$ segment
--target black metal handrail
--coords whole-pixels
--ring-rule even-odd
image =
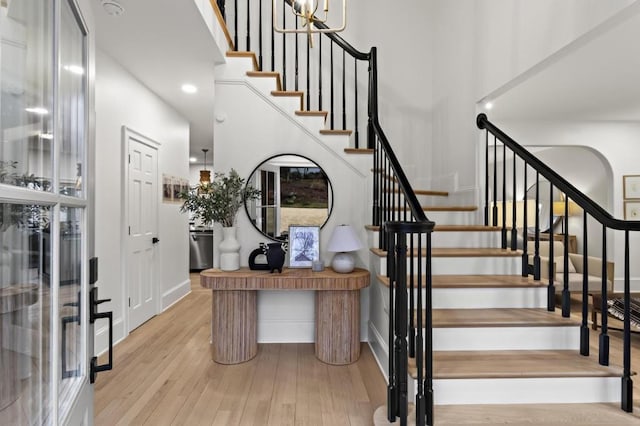
[[[640,221],[629,221],[615,218],[598,204],[490,122],[485,114],[478,114],[476,121],[478,128],[486,130],[485,181],[485,225],[489,222],[489,215],[491,211],[495,226],[498,210],[498,187],[497,152],[502,148],[502,227],[504,236],[508,226],[512,235],[517,235],[518,227],[515,211],[516,200],[517,160],[522,161],[522,176],[526,186],[527,172],[529,168],[535,171],[537,184],[541,176],[550,183],[550,202],[554,201],[554,189],[565,194],[563,220],[566,224],[569,216],[569,199],[583,210],[582,274],[583,278],[581,291],[582,301],[581,311],[582,319],[580,331],[580,353],[585,356],[589,356],[588,299],[589,293],[595,291],[589,289],[588,274],[588,231],[587,222],[590,217],[602,226],[602,238],[601,271],[595,271],[601,275],[601,310],[602,314],[601,331],[599,338],[599,364],[609,365],[609,340],[607,319],[609,282],[614,283],[614,277],[607,266],[607,239],[610,231],[624,231],[624,307],[622,395],[621,406],[624,411],[632,412],[633,386],[631,378],[630,353],[630,290],[629,267],[629,232],[640,231]],[[567,318],[570,314],[569,270],[569,239],[568,226],[564,226],[560,237],[564,244],[562,284],[562,315]],[[556,275],[553,247],[554,246],[553,209],[550,208],[548,238],[549,243],[548,264],[548,310],[554,310],[556,297],[555,283]],[[535,215],[533,265],[529,268],[523,267],[523,276],[532,273],[536,281],[541,278],[540,240],[541,236],[539,209],[536,208]],[[507,147],[513,155],[513,176],[512,197],[513,209],[512,222],[507,224],[505,218],[507,195],[506,169],[507,165],[506,154]],[[523,266],[529,262],[526,241],[529,237],[527,211],[527,197],[524,197],[524,223],[520,224],[523,230]],[[540,194],[536,188],[535,207],[540,204]],[[493,164],[491,164],[489,150],[493,149]],[[512,238],[512,249],[515,249],[516,238]],[[492,187],[493,199],[489,200],[489,192]],[[491,145],[489,135],[493,136],[493,145]],[[498,147],[498,141],[502,142],[502,147]],[[503,238],[503,249],[506,244]]]
[[[393,422],[399,416],[401,424],[406,424],[408,412],[407,375],[408,355],[415,357],[418,368],[417,394],[415,399],[418,425],[433,424],[433,405],[431,325],[431,235],[434,225],[426,216],[379,122],[378,107],[377,52],[375,46],[368,52],[360,52],[336,33],[322,33],[316,46],[317,52],[312,54],[309,41],[301,51],[298,35],[292,42],[275,34],[273,23],[251,27],[251,22],[264,20],[262,1],[252,6],[250,1],[240,3],[249,18],[238,20],[239,2],[235,0],[232,7],[228,1],[225,10],[226,16],[233,16],[233,50],[240,50],[238,33],[246,33],[245,49],[250,50],[252,37],[258,36],[257,59],[261,70],[269,69],[281,73],[283,91],[292,83],[297,92],[299,87],[306,87],[305,110],[311,111],[316,99],[311,97],[311,91],[318,90],[317,108],[323,110],[323,91],[328,91],[329,116],[327,121],[331,130],[353,128],[352,146],[360,148],[359,135],[366,132],[366,147],[373,150],[373,203],[372,224],[379,227],[379,247],[386,250],[388,262],[387,276],[391,277],[390,297],[392,301],[389,316],[389,346],[398,344],[398,351],[389,351],[388,419]],[[367,69],[368,77],[365,91],[358,78],[359,66]],[[265,27],[270,27],[270,48],[261,42]],[[394,295],[408,295],[409,303],[394,301]],[[351,72],[350,60],[353,60],[353,83],[347,84],[347,73]],[[283,10],[276,11],[285,23],[288,16],[283,2]],[[329,54],[323,53],[323,37],[328,39]],[[427,321],[423,326],[421,313],[424,310]],[[327,28],[324,23],[314,22],[318,28]],[[359,120],[359,115],[366,113],[366,120]],[[406,247],[407,239],[410,247],[408,259]],[[353,106],[347,108],[347,100],[353,101]],[[300,84],[299,78],[306,78],[305,84]],[[420,296],[416,297],[414,289],[424,289],[417,292]],[[293,0],[283,0],[290,6]],[[269,20],[273,11],[269,8]],[[342,50],[334,56],[334,50]],[[270,65],[264,59],[270,57]],[[403,271],[395,275],[391,271]],[[245,23],[246,28],[237,28]]]

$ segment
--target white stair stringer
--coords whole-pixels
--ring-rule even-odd
[[[307,134],[322,145],[331,150],[344,161],[352,163],[352,156],[347,159],[344,149],[350,147],[350,135],[320,135],[320,130],[326,128],[324,116],[299,116],[294,113],[301,109],[300,96],[281,96],[275,97],[270,93],[277,88],[275,78],[255,77],[247,77],[247,71],[253,71],[253,60],[248,57],[227,57],[225,64],[216,67],[216,85],[233,84],[243,84],[266,101],[300,127],[304,129]],[[361,168],[357,164],[358,170],[370,170],[371,160],[369,156],[362,156],[367,159],[366,164],[366,169]]]
[[[434,403],[438,405],[484,404],[533,404],[556,403],[619,403],[621,396],[620,377],[543,377],[539,378],[496,378],[462,379],[433,379]],[[417,381],[410,377],[408,386],[413,396],[417,393]]]

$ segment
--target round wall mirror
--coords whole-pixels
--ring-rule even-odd
[[[287,240],[289,225],[324,226],[332,212],[333,196],[330,182],[325,172],[313,161],[303,156],[291,154],[273,156],[256,167],[246,182],[261,191],[260,199],[246,202],[245,207],[250,220],[259,232],[271,239],[278,240]]]

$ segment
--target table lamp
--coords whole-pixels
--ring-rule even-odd
[[[350,252],[359,250],[363,247],[355,232],[351,226],[347,225],[340,225],[334,228],[327,247],[327,251],[336,253],[333,258],[331,265],[334,271],[341,273],[348,273],[353,271],[355,264],[355,260],[353,256]]]

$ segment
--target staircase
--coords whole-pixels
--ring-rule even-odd
[[[367,100],[368,120],[365,131],[359,131],[357,64],[355,74],[355,106],[348,110],[354,118],[354,131],[347,128],[347,118],[342,118],[342,130],[334,121],[334,110],[322,108],[322,93],[314,110],[311,105],[309,90],[298,90],[298,46],[296,42],[295,90],[283,64],[283,73],[261,69],[262,57],[250,52],[228,52],[228,62],[216,78],[232,81],[240,76],[258,94],[315,140],[363,173],[368,172],[373,185],[372,224],[366,227],[370,249],[369,262],[373,280],[370,293],[369,343],[389,381],[391,409],[380,407],[375,413],[375,424],[385,424],[399,416],[400,424],[420,410],[416,424],[434,424],[432,407],[495,406],[500,410],[514,404],[586,404],[623,401],[623,408],[628,411],[630,369],[603,365],[602,357],[585,354],[584,339],[586,324],[550,310],[549,284],[522,276],[524,252],[505,247],[507,225],[484,226],[477,206],[447,202],[448,192],[429,190],[412,190],[377,119],[377,72],[375,47],[367,55],[357,51],[337,36],[329,36],[331,45],[331,106],[333,102],[333,49],[334,43],[354,58],[368,64],[369,72]],[[402,268],[389,268],[390,256],[386,250],[389,237],[380,232],[380,224],[427,223],[435,222],[435,227],[407,243],[410,253],[418,251],[418,256],[411,255]],[[409,336],[393,337],[394,300],[402,300],[401,305],[416,307],[417,299],[426,307],[409,315]],[[410,275],[406,282],[417,282],[407,301],[398,295],[396,269]],[[408,345],[411,356],[403,355],[399,376],[391,346]],[[565,190],[574,200],[589,204],[569,187]],[[345,55],[342,51],[343,104]],[[366,136],[366,145],[358,142],[358,133]],[[319,71],[319,88],[327,78]],[[426,358],[420,357],[423,335]],[[420,400],[419,409],[406,402]],[[536,162],[527,159],[528,166]]]
[[[580,322],[570,318],[563,318],[559,311],[547,311],[547,284],[521,275],[522,251],[501,248],[501,227],[458,224],[472,222],[469,212],[453,208],[428,214],[436,223],[432,236],[433,370],[434,405],[493,404],[526,404],[620,402],[620,379],[623,369],[598,365],[597,357],[580,357]],[[380,305],[376,308],[388,314],[389,279],[386,275],[388,254],[377,246],[379,228],[368,226],[372,266],[377,277],[374,291],[382,296],[375,299]],[[414,358],[409,358],[409,401],[415,399],[417,371]],[[388,357],[387,339],[370,343],[383,366]],[[387,336],[386,323],[372,314],[371,336]],[[381,407],[376,414],[376,425],[388,424],[386,407]]]

